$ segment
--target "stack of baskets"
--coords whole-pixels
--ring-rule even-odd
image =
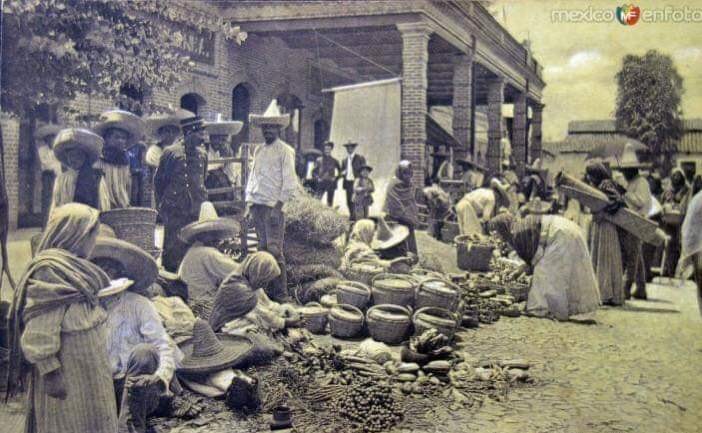
[[[382,273],[373,278],[372,285],[372,295],[374,304],[390,304],[414,308],[415,293],[419,283],[417,279],[408,275]]]
[[[155,247],[155,234],[157,213],[154,209],[138,207],[128,207],[130,208],[116,209],[102,212],[100,216],[100,221],[109,226],[115,231],[117,238],[131,243],[143,249],[157,259],[160,254],[160,250]]]

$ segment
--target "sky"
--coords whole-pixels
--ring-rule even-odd
[[[682,99],[683,118],[702,118],[702,0],[641,1],[634,4],[641,10],[639,21],[633,25],[622,25],[617,21],[593,22],[591,18],[598,15],[606,20],[613,17],[615,9],[625,3],[604,0],[588,1],[497,0],[490,7],[496,17],[518,41],[530,38],[534,57],[543,65],[546,85],[543,94],[544,112],[543,129],[544,141],[556,141],[565,137],[569,120],[605,119],[614,117],[616,94],[615,75],[620,68],[623,56],[627,54],[643,54],[651,48],[671,56],[683,80],[685,92]],[[559,19],[560,11],[569,11],[571,22]],[[652,22],[654,12],[659,18],[658,22]],[[579,19],[591,22],[572,22]],[[683,19],[679,23],[673,19]]]

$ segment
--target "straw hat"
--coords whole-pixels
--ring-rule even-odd
[[[202,374],[214,372],[233,367],[245,357],[253,348],[251,341],[242,337],[233,337],[218,339],[214,332],[208,323],[201,319],[197,319],[193,327],[193,338],[181,347],[185,356],[178,371],[182,373]]]
[[[34,134],[35,144],[43,144],[43,141],[47,136],[56,135],[64,128],[62,126],[55,124],[44,124],[38,127],[37,127]]]
[[[323,154],[321,151],[315,148],[309,148],[311,149],[306,149],[302,152],[305,157],[312,157],[316,158],[322,156]]]
[[[123,292],[130,288],[133,284],[135,282],[127,278],[120,278],[115,280],[111,280],[109,286],[100,290],[97,294],[97,298],[104,298],[118,294]]]
[[[363,164],[365,165],[361,166],[361,170],[369,170],[367,171],[371,172],[373,171],[373,167],[367,164]]]
[[[356,148],[358,145],[358,143],[350,141],[342,145],[346,148],[353,147],[351,148]]]
[[[125,272],[124,276],[135,283],[131,286],[131,290],[138,293],[142,293],[153,284],[158,276],[158,267],[156,261],[146,251],[131,243],[119,239],[107,237],[98,237],[90,259],[94,261],[98,259],[108,259],[118,261],[123,267]]]
[[[100,123],[94,128],[95,132],[104,137],[107,130],[111,128],[117,128],[126,131],[129,135],[128,143],[132,144],[141,139],[144,133],[144,122],[140,117],[130,112],[122,110],[111,110],[102,113],[99,118]]]
[[[624,147],[621,157],[618,161],[618,168],[622,169],[631,168],[647,168],[652,165],[649,163],[639,162],[638,158],[636,154],[635,146],[631,143],[627,142]]]
[[[376,250],[386,250],[394,247],[406,240],[410,233],[408,228],[403,225],[399,225],[389,226],[383,216],[377,217],[376,232],[373,240],[371,244],[371,247]]]
[[[179,109],[169,112],[152,114],[145,119],[145,125],[149,134],[153,136],[156,136],[159,129],[165,126],[174,126],[180,130],[180,120],[187,118],[194,117],[195,114],[187,110]]]
[[[455,163],[472,168],[473,168],[481,172],[486,173],[488,172],[488,168],[482,165],[475,162],[470,158],[466,158],[462,159],[456,159]]]
[[[274,99],[269,105],[265,112],[261,115],[253,114],[249,114],[249,120],[252,125],[260,127],[264,125],[276,125],[285,128],[290,125],[290,114],[281,114],[277,99]]]
[[[201,204],[198,221],[187,225],[180,230],[180,237],[184,242],[189,244],[195,242],[200,237],[205,234],[211,234],[216,235],[222,239],[228,239],[237,237],[240,231],[240,226],[238,222],[228,218],[222,218],[218,216],[213,204],[208,201],[206,201]]]
[[[60,131],[54,140],[53,149],[55,155],[58,160],[65,164],[67,163],[66,156],[67,151],[71,149],[81,149],[86,155],[86,159],[90,162],[94,162],[100,157],[104,143],[103,138],[96,134],[85,129],[75,128],[68,128]]]
[[[204,125],[206,132],[211,135],[225,135],[230,136],[235,135],[239,133],[243,127],[243,122],[239,121],[217,121],[213,122],[205,122]]]

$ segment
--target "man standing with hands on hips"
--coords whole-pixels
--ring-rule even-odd
[[[346,193],[346,199],[351,221],[357,220],[354,214],[353,196],[355,180],[360,176],[361,169],[366,165],[366,161],[363,156],[356,154],[355,150],[358,144],[353,142],[349,142],[343,145],[347,151],[347,156],[342,162],[342,171],[343,187]]]
[[[293,198],[298,182],[295,171],[295,151],[291,146],[280,139],[280,133],[290,124],[290,114],[281,114],[275,99],[263,115],[249,115],[250,123],[261,128],[265,143],[255,149],[253,157],[253,166],[246,187],[247,214],[251,216],[259,241],[259,250],[266,251],[275,257],[282,272],[280,276],[272,283],[268,294],[271,299],[278,302],[286,302],[290,300],[287,290],[287,282],[284,252],[284,240],[285,220],[282,207]]]

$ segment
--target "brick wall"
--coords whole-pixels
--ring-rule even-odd
[[[185,72],[182,80],[171,89],[154,89],[149,98],[158,105],[178,107],[182,96],[188,93],[198,93],[206,102],[201,109],[205,112],[222,113],[223,118],[230,118],[232,114],[232,91],[238,84],[247,83],[251,91],[251,113],[262,113],[274,97],[285,92],[292,93],[300,99],[303,105],[301,142],[304,147],[313,147],[314,122],[320,115],[321,96],[310,95],[310,84],[308,80],[308,63],[313,54],[303,50],[292,50],[277,38],[264,38],[252,35],[240,46],[216,34],[214,65],[198,63],[194,72]],[[19,204],[18,175],[19,123],[4,116],[2,120],[8,193],[10,197],[10,222],[12,228],[16,228]],[[66,105],[82,114],[96,114],[115,107],[114,102],[103,98],[80,95]],[[263,141],[258,129],[251,131],[250,141]],[[67,116],[60,113],[59,121],[68,125]]]
[[[4,147],[4,167],[5,179],[10,211],[9,216],[9,227],[14,230],[17,226],[18,193],[19,189],[18,165],[19,121],[4,114],[0,116],[2,124],[3,143]]]

